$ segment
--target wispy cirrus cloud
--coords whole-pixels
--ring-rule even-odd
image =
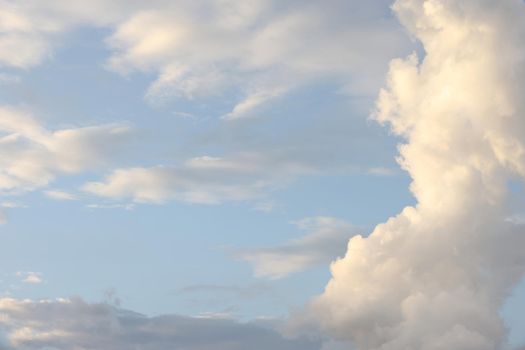
[[[263,154],[242,153],[232,158],[213,157],[207,156],[191,158],[179,167],[167,166],[160,166],[149,168],[133,168],[116,170],[103,181],[87,183],[83,188],[86,192],[100,196],[115,199],[131,199],[136,202],[147,203],[160,203],[170,200],[175,200],[192,203],[215,204],[227,201],[243,201],[257,199],[265,196],[266,192],[285,183],[298,174],[311,173],[315,171],[307,165],[299,162],[286,161],[278,165],[275,160]],[[279,172],[272,171],[274,166],[280,166]]]
[[[307,232],[305,236],[271,247],[240,250],[233,254],[237,259],[245,261],[252,265],[256,276],[272,278],[282,278],[293,273],[324,264],[328,266],[330,262],[343,255],[350,238],[357,234],[357,229],[349,223],[342,220],[330,217],[311,217],[293,223],[300,229]]]
[[[318,80],[330,79],[349,90],[361,94],[373,93],[381,80],[387,58],[407,48],[407,41],[394,20],[385,13],[386,2],[369,4],[353,1],[347,2],[337,1],[326,7],[310,0],[298,7],[291,2],[255,1],[248,6],[237,1],[213,1],[198,4],[181,1],[160,8],[139,11],[116,25],[116,31],[106,40],[113,51],[107,66],[124,74],[135,71],[154,72],[159,76],[150,87],[147,95],[149,99],[204,96],[233,90],[242,96],[224,117],[230,121],[251,116],[257,109],[296,88]]]
[[[62,190],[58,190],[54,189],[55,190],[50,190],[44,191],[44,193],[47,197],[55,200],[66,201],[76,200],[78,198],[73,194]]]

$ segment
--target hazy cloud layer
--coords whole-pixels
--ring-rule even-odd
[[[356,1],[332,1],[329,6],[313,1],[307,1],[298,6],[291,1],[253,1],[249,3],[226,0],[200,2],[180,1],[165,6],[139,11],[118,25],[115,32],[108,40],[108,45],[115,50],[109,61],[109,66],[117,71],[126,72],[137,70],[158,72],[158,79],[150,86],[147,96],[153,100],[179,96],[188,98],[216,94],[222,90],[237,89],[243,96],[224,117],[231,120],[246,117],[262,105],[285,94],[292,89],[317,79],[335,79],[339,84],[359,93],[372,93],[380,80],[387,59],[406,47],[406,40],[395,22],[387,14],[385,1],[365,5]]]
[[[196,2],[185,0],[170,1],[156,0],[147,2],[115,0],[111,1],[94,0],[88,5],[79,0],[68,1],[58,0],[45,1],[27,0],[14,2],[2,0],[0,6],[3,10],[0,19],[0,64],[23,68],[33,67],[52,55],[54,46],[58,46],[65,34],[85,25],[109,28],[112,32],[105,42],[112,51],[107,63],[108,67],[125,74],[135,71],[152,72],[158,76],[146,93],[148,99],[155,101],[176,97],[190,98],[219,94],[226,90],[236,90],[241,97],[224,117],[229,120],[249,116],[253,110],[297,87],[318,79],[334,79],[345,89],[359,94],[374,93],[381,80],[386,61],[407,48],[407,39],[387,10],[389,2],[384,0],[364,4],[359,1],[331,1],[330,6],[314,1],[305,1],[299,6],[293,1],[256,0],[249,3],[229,0],[209,0]]]
[[[117,308],[107,304],[90,304],[78,299],[66,299],[34,301],[4,298],[0,300],[0,347],[6,350],[31,350],[54,349],[58,350],[85,349],[125,350],[134,349],[155,350],[176,349],[199,350],[243,350],[247,349],[260,350],[274,349],[279,350],[312,350],[321,348],[320,342],[303,339],[287,339],[268,326],[255,323],[240,323],[230,319],[199,318],[171,315],[149,317],[130,311]]]
[[[273,189],[283,186],[295,178],[328,168],[329,159],[346,159],[347,148],[359,147],[364,142],[352,140],[340,131],[353,128],[354,121],[349,117],[324,122],[313,130],[303,127],[291,128],[284,140],[274,140],[274,136],[260,137],[229,126],[227,121],[259,115],[264,106],[283,98],[290,92],[328,81],[340,92],[358,96],[372,95],[379,86],[389,59],[407,50],[409,42],[388,9],[389,2],[385,0],[364,4],[359,1],[332,1],[329,7],[315,1],[304,2],[263,0],[252,1],[210,0],[198,2],[183,0],[172,1],[156,0],[152,1],[96,0],[90,2],[55,0],[46,1],[26,0],[14,2],[2,0],[0,6],[3,10],[0,28],[0,65],[27,69],[53,58],[54,48],[68,43],[67,35],[82,27],[104,28],[108,34],[103,44],[108,47],[107,68],[125,75],[144,73],[155,77],[145,94],[147,100],[157,103],[178,98],[202,102],[209,98],[226,97],[222,126],[201,137],[215,140],[212,147],[223,151],[197,158],[180,158],[143,167],[138,159],[134,168],[116,169],[104,179],[87,184],[84,188],[88,192],[110,198],[129,198],[138,202],[162,202],[173,199],[187,202],[210,203],[262,198]],[[47,185],[60,171],[36,164],[28,173],[40,171],[39,177],[9,179],[12,187],[32,189]],[[94,158],[76,160],[82,171],[92,170]],[[216,167],[196,168],[194,161],[215,160]],[[53,199],[72,197],[49,192],[48,196]],[[285,128],[284,121],[271,127]],[[229,168],[219,168],[225,163],[234,164]]]
[[[332,278],[323,294],[311,302],[307,319],[341,338],[353,341],[359,349],[402,350],[406,349],[439,350],[451,349],[492,350],[501,349],[505,343],[505,328],[498,312],[505,298],[522,275],[525,267],[525,226],[507,221],[509,196],[508,180],[525,177],[525,112],[523,96],[525,89],[525,4],[518,0],[466,0],[461,2],[445,0],[398,0],[393,7],[406,28],[423,43],[426,53],[422,60],[415,55],[391,62],[387,85],[378,98],[376,119],[390,126],[395,133],[406,139],[406,143],[400,146],[400,162],[413,178],[411,189],[418,202],[415,207],[406,207],[400,214],[377,226],[368,237],[356,236],[350,240],[346,256],[332,264]]]

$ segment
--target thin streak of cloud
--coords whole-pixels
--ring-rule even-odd
[[[348,240],[357,233],[357,229],[345,221],[329,217],[313,217],[294,222],[297,228],[309,232],[304,236],[273,247],[239,250],[233,253],[235,258],[250,263],[253,267],[256,276],[274,279],[282,278],[294,273],[316,266],[323,265],[328,266],[330,262],[344,254]]]

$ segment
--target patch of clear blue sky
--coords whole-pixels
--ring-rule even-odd
[[[234,102],[235,92],[202,101],[178,99],[163,106],[151,107],[142,98],[153,75],[137,73],[124,78],[103,68],[108,53],[102,42],[108,33],[104,30],[82,29],[71,35],[51,59],[39,67],[26,71],[12,71],[23,78],[22,83],[0,87],[0,102],[30,107],[46,125],[55,127],[124,121],[135,125],[138,135],[127,156],[118,161],[120,166],[167,164],[183,161],[187,157],[209,154],[218,155],[246,146],[257,149],[303,145],[307,152],[318,151],[328,167],[345,162],[356,167],[354,172],[328,171],[323,175],[302,177],[271,193],[269,198],[276,203],[278,209],[268,213],[254,210],[254,203],[230,203],[211,206],[173,202],[163,205],[138,205],[135,210],[93,210],[85,207],[92,199],[75,202],[55,202],[36,192],[19,198],[28,208],[9,211],[10,223],[2,228],[3,243],[0,247],[0,265],[4,274],[2,287],[18,297],[46,298],[79,295],[89,300],[100,300],[108,289],[114,288],[127,308],[150,314],[170,313],[233,312],[243,317],[286,315],[288,308],[302,303],[321,291],[328,277],[327,268],[319,268],[276,281],[267,281],[254,278],[248,265],[231,259],[225,247],[254,247],[278,244],[302,234],[289,222],[310,216],[335,216],[363,228],[364,234],[414,200],[408,190],[409,178],[401,171],[392,176],[376,176],[367,174],[364,168],[372,166],[396,167],[394,160],[396,140],[385,129],[365,119],[373,103],[373,97],[352,99],[338,93],[336,88],[328,82],[307,87],[281,100],[258,118],[234,124],[221,122],[219,117],[227,112]],[[505,317],[514,328],[513,341],[518,342],[525,326],[522,314],[525,291],[522,284],[504,311]],[[60,178],[52,187],[75,189],[86,181],[97,179],[105,172]],[[45,283],[35,286],[16,283],[12,274],[16,271],[42,271]],[[251,289],[259,291],[238,298],[238,289]],[[192,113],[196,118],[179,118],[174,112]],[[180,291],[189,286],[205,286],[189,292]]]
[[[96,210],[83,207],[81,203],[51,201],[35,193],[25,200],[31,207],[11,212],[10,223],[4,227],[4,243],[0,249],[0,261],[4,271],[38,271],[43,273],[47,282],[40,286],[29,286],[20,291],[24,296],[49,297],[64,295],[81,295],[91,300],[100,299],[105,289],[116,288],[127,307],[149,313],[176,312],[194,313],[198,311],[183,301],[189,295],[177,295],[174,291],[193,285],[250,285],[262,282],[251,277],[251,271],[246,264],[232,260],[225,247],[253,247],[277,244],[301,234],[289,221],[312,215],[333,215],[347,220],[367,229],[376,222],[396,213],[402,204],[393,201],[385,202],[382,193],[392,199],[402,196],[409,202],[409,195],[400,191],[403,180],[386,177],[373,177],[356,175],[337,178],[312,178],[299,181],[276,196],[284,210],[273,213],[259,212],[244,204],[230,204],[213,206],[193,205],[175,202],[165,205],[142,205],[132,211],[118,210]],[[273,288],[289,296],[268,305],[257,302],[251,315],[260,313],[283,314],[291,297],[298,302],[321,290],[327,278],[327,268],[312,274],[304,274],[277,282],[264,282]]]
[[[244,263],[232,260],[224,247],[254,247],[281,243],[300,234],[290,221],[312,216],[336,216],[362,226],[368,226],[397,212],[404,201],[411,201],[406,189],[407,179],[401,175],[390,177],[370,177],[361,170],[344,175],[302,177],[269,196],[278,206],[274,212],[266,213],[254,210],[255,203],[233,203],[211,206],[173,202],[165,205],[139,205],[134,211],[89,209],[84,206],[97,200],[92,198],[76,202],[55,202],[35,192],[18,199],[30,207],[10,211],[10,223],[4,229],[5,240],[0,257],[4,271],[40,271],[47,282],[39,286],[21,286],[16,291],[20,296],[45,297],[79,295],[96,301],[108,288],[115,288],[126,306],[146,313],[219,311],[232,305],[214,305],[212,310],[202,310],[203,303],[191,303],[192,297],[175,291],[190,285],[247,286],[263,283],[253,277],[250,268]],[[366,121],[367,106],[371,101],[351,100],[337,93],[328,82],[295,92],[259,118],[238,123],[225,123],[219,119],[234,102],[233,95],[200,103],[180,99],[157,109],[145,103],[143,95],[153,76],[137,73],[125,78],[103,68],[108,53],[102,44],[106,31],[79,30],[53,57],[38,68],[22,73],[23,79],[21,83],[3,91],[2,98],[5,103],[29,106],[43,123],[51,127],[86,125],[106,122],[129,121],[137,127],[140,141],[131,147],[139,153],[120,161],[120,165],[151,165],[182,161],[187,157],[209,154],[216,155],[245,146],[260,150],[271,145],[296,147],[309,146],[334,158],[329,164],[341,162],[364,166],[371,165],[367,157],[375,157],[372,162],[381,163],[392,153],[393,142],[381,128]],[[270,286],[268,292],[250,300],[241,300],[240,314],[251,316],[262,314],[283,315],[291,303],[301,303],[322,289],[327,278],[326,268],[275,282],[262,281]],[[103,173],[59,178],[51,187],[74,190],[87,180],[98,179]],[[194,114],[195,118],[175,117],[176,110]]]
[[[502,314],[510,330],[509,341],[512,345],[525,345],[525,316],[523,310],[525,310],[525,279],[523,279],[514,290],[508,301],[506,303],[502,310]]]

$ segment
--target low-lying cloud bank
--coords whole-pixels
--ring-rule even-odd
[[[188,350],[243,350],[247,349],[258,350],[317,350],[321,348],[320,341],[304,339],[286,339],[268,325],[253,323],[242,323],[229,319],[200,318],[174,315],[150,317],[106,304],[91,304],[77,298],[71,299],[47,300],[40,301],[11,299],[0,299],[0,348],[4,350],[60,350],[83,349],[126,350],[134,349],[149,350],[183,349]]]

